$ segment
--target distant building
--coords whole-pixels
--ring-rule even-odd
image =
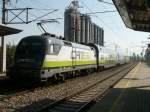
[[[72,3],[71,7],[70,5],[69,8],[65,10],[65,14],[64,17],[65,15],[64,26],[64,35],[65,39],[70,41],[80,43],[80,34],[81,36],[80,31],[81,26],[80,22],[81,24],[80,19],[80,13],[77,9],[77,6],[74,6],[74,4],[77,5],[77,3],[75,4],[76,3]]]
[[[100,27],[94,23],[93,24],[93,35],[94,43],[100,45],[102,45],[103,47],[104,43],[104,32],[103,28]]]
[[[92,23],[91,18],[90,16],[85,14],[81,14],[78,10],[79,5],[77,1],[75,0],[76,1],[72,1],[71,5],[65,10],[64,19],[65,17],[64,24],[64,36],[65,40],[72,41],[72,42],[88,44],[89,43],[94,43],[100,45],[104,45],[104,30],[98,26],[94,23]]]
[[[86,23],[85,22],[86,16],[83,14],[82,13],[80,19],[81,17],[81,31],[80,36],[81,40],[80,38],[81,43],[86,43],[86,39],[85,30],[86,29],[85,25]]]

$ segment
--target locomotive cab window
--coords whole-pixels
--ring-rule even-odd
[[[25,39],[27,40],[22,40],[19,44],[17,48],[17,52],[16,53],[19,59],[20,58],[26,58],[24,57],[29,58],[37,57],[42,55],[44,51],[43,43],[39,40],[37,39],[29,39],[31,40]]]
[[[58,55],[61,48],[61,46],[57,44],[51,44],[49,45],[48,54],[54,55]]]

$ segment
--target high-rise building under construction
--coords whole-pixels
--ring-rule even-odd
[[[65,18],[64,23],[64,34],[65,40],[72,41],[72,42],[88,44],[88,43],[92,43],[100,45],[104,45],[104,30],[94,23],[92,21],[90,16],[85,14],[81,14],[78,10],[79,5],[78,2],[79,1],[74,0],[76,1],[72,1],[71,5],[65,10],[65,15],[64,13]]]
[[[80,12],[79,12],[77,7],[78,3],[77,1],[73,1],[71,5],[70,5],[68,9],[65,10],[65,14],[64,27],[64,35],[65,39],[71,41],[80,43],[80,33],[81,29],[80,29],[81,27],[80,22],[81,24],[80,19],[81,21],[80,16]]]

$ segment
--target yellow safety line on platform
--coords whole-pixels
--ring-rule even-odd
[[[125,88],[116,100],[113,105],[110,111],[108,112],[114,112],[114,111],[116,108],[119,102],[125,94],[127,86],[128,87],[129,87],[130,81],[131,80],[128,80],[126,86],[125,84]],[[137,72],[141,64],[141,61],[134,70],[130,78],[133,78]]]

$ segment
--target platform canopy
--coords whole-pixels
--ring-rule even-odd
[[[124,22],[127,27],[135,30],[140,31],[150,32],[150,0],[113,0],[114,3],[118,11]]]
[[[22,31],[22,30],[12,28],[0,25],[0,36],[6,36],[7,35],[16,34]]]
[[[6,48],[4,36],[9,35],[20,33],[22,30],[12,28],[0,25],[0,32],[1,42],[1,46],[0,61],[0,72],[5,72],[6,70]]]

